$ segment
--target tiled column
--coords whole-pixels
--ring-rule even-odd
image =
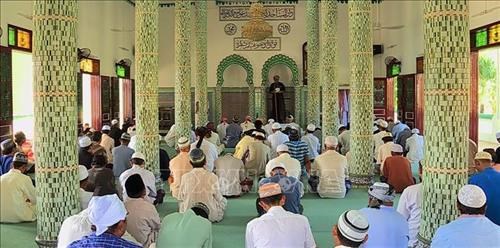
[[[191,54],[190,50],[191,28],[191,1],[176,0],[175,3],[175,120],[178,138],[179,136],[190,137],[191,121],[191,83]]]
[[[337,63],[336,59],[337,53],[337,0],[324,0],[320,2],[321,18],[321,22],[322,26],[320,38],[321,46],[321,59],[320,63],[322,90],[322,123],[323,137],[331,135],[338,136],[338,128],[339,118],[338,113],[339,109],[338,100],[338,92],[337,71],[336,73]]]
[[[426,141],[423,180],[423,203],[422,216],[419,234],[421,245],[428,246],[436,229],[454,219],[458,216],[456,205],[457,193],[460,187],[467,183],[468,158],[469,102],[470,45],[469,40],[469,0],[456,0],[454,1],[424,1],[424,39],[425,43],[424,54],[424,65],[425,79],[424,86],[425,108],[424,117]]]
[[[195,20],[196,44],[195,54],[196,59],[195,88],[195,101],[198,107],[195,119],[196,126],[204,125],[208,120],[208,109],[207,86],[207,0],[199,0],[195,2],[195,14],[194,16]]]
[[[351,134],[350,151],[353,162],[350,169],[350,176],[353,184],[360,186],[370,185],[372,180],[373,164],[373,144],[372,137],[373,115],[373,76],[372,19],[372,5],[371,1],[359,0],[349,0],[348,4],[349,26],[350,72],[351,77],[350,80],[352,105],[351,126]]]
[[[319,61],[319,21],[318,0],[306,0],[306,19],[307,41],[307,57],[308,61],[307,64],[308,68],[307,73],[308,76],[307,81],[308,85],[307,110],[307,122],[319,125],[320,123],[320,94]]]
[[[136,68],[135,72],[136,112],[137,150],[143,153],[146,158],[146,168],[151,171],[156,175],[159,175],[159,146],[158,137],[159,133],[158,112],[158,64],[159,58],[158,54],[159,34],[158,22],[159,12],[159,4],[158,0],[137,0],[135,12],[135,41],[136,47],[135,62]]]
[[[33,20],[34,28],[33,32],[34,90],[34,99],[35,134],[34,141],[36,158],[37,224],[37,233],[36,242],[41,247],[54,247],[57,243],[57,237],[61,224],[65,218],[76,213],[80,210],[78,188],[77,129],[77,40],[77,24],[78,4],[76,0],[60,1],[35,0],[33,4]],[[1,237],[3,239],[14,238],[16,237]]]

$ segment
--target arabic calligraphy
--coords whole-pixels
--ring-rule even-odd
[[[258,41],[254,41],[244,38],[234,38],[234,50],[237,51],[280,51],[281,49],[281,38],[279,37],[271,37],[269,38],[264,39],[266,40]]]
[[[219,6],[219,21],[245,21],[250,20],[249,10],[249,6]],[[267,20],[295,20],[295,6],[291,5],[277,5],[275,6],[265,6],[264,19]]]

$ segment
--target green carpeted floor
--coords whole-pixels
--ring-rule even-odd
[[[365,189],[355,189],[348,193],[346,199],[322,199],[313,194],[306,194],[302,200],[304,208],[304,215],[308,217],[310,222],[315,240],[319,247],[333,247],[333,242],[331,236],[331,230],[333,226],[342,212],[349,209],[359,209],[367,206],[367,194]],[[240,198],[232,199],[228,199],[228,207],[223,221],[219,223],[215,223],[213,227],[213,247],[221,248],[230,247],[244,247],[244,240],[246,223],[256,216],[255,204],[256,194],[247,194]],[[23,247],[25,248],[36,247],[34,240],[36,233],[36,223],[24,223],[20,224],[0,224],[0,248]],[[160,216],[164,216],[177,210],[177,202],[171,197],[167,197],[166,203],[163,203],[158,209]]]

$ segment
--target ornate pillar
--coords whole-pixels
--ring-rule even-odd
[[[135,74],[136,110],[137,151],[143,152],[146,158],[146,168],[151,171],[157,176],[159,175],[159,146],[158,137],[159,133],[158,112],[158,64],[159,58],[158,54],[159,34],[158,22],[159,12],[159,4],[158,0],[137,0],[135,11],[135,36],[136,52],[135,56],[136,66]]]
[[[349,26],[350,70],[350,79],[352,106],[351,125],[351,137],[350,150],[353,163],[350,172],[351,179],[355,185],[362,186],[366,186],[372,184],[373,174],[373,144],[372,137],[373,115],[373,76],[372,19],[372,5],[371,1],[359,0],[349,0],[348,4]]]
[[[421,223],[418,237],[421,246],[428,246],[437,228],[458,217],[456,202],[458,189],[467,182],[468,160],[469,102],[470,61],[469,26],[469,0],[443,1],[433,1],[427,0],[424,4],[424,60],[425,81],[424,86],[425,106],[424,118],[426,139],[423,184],[423,190],[424,198]]]
[[[218,84],[216,85],[215,94],[215,117],[218,119],[216,120],[221,120],[222,116],[222,86]],[[232,116],[227,117],[230,118],[232,118]]]
[[[320,63],[322,90],[322,123],[323,137],[331,135],[338,136],[338,128],[339,118],[338,113],[339,109],[338,100],[338,89],[337,74],[336,70],[337,66],[337,44],[336,46],[337,40],[337,0],[323,0],[320,4],[322,29],[320,38],[321,46],[321,59]]]
[[[255,117],[255,86],[252,84],[248,84],[249,88],[249,95],[248,93],[249,100],[249,104],[248,115],[252,116],[255,120],[257,117],[256,115]]]
[[[262,102],[263,104],[263,96],[262,91],[265,86],[257,86],[259,87],[255,87],[255,119],[259,118],[263,118],[262,119],[265,124],[266,121],[266,115],[263,111],[264,108]]]
[[[191,1],[176,0],[175,3],[175,77],[175,120],[178,137],[184,136],[186,137],[190,137],[191,123],[191,86],[190,82],[191,78],[191,53],[190,51],[191,27],[190,23],[191,19]]]
[[[204,125],[208,120],[207,75],[207,0],[199,0],[195,2],[195,30],[196,36],[195,47],[196,66],[195,81],[195,100],[197,108],[196,111],[195,120],[196,126]]]
[[[306,0],[306,20],[307,40],[308,78],[307,118],[308,123],[320,124],[320,93],[319,70],[319,23],[318,0]]]
[[[55,247],[60,226],[64,219],[80,210],[78,188],[78,163],[76,146],[77,142],[77,69],[77,23],[78,5],[77,0],[59,1],[35,0],[33,4],[34,44],[33,50],[34,72],[34,100],[35,134],[34,141],[37,160],[36,166],[37,198],[37,233],[36,242],[41,247]]]

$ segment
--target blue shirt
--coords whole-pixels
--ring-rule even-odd
[[[0,175],[2,175],[6,173],[11,169],[12,165],[13,156],[11,155],[3,155],[1,156],[0,157]]]
[[[394,125],[391,132],[394,140],[395,143],[399,137],[400,133],[404,130],[410,128],[405,124],[400,122],[400,123]]]
[[[92,234],[81,239],[73,242],[67,248],[140,248],[140,246],[116,236],[108,233],[104,233],[98,236],[96,236],[94,232]]]
[[[296,214],[300,214],[300,200],[301,192],[303,191],[302,187],[303,187],[302,183],[297,179],[293,177],[284,176],[284,175],[277,174],[277,175],[268,178],[264,178],[259,182],[259,186],[268,183],[278,183],[281,187],[283,194],[287,197],[283,208],[288,211]]]
[[[486,216],[493,222],[498,225],[500,225],[500,172],[495,171],[493,168],[489,167],[483,171],[473,176],[469,180],[469,184],[477,185],[485,192],[487,199]]]
[[[131,167],[130,162],[131,156],[133,155],[134,151],[134,150],[125,145],[121,145],[112,149],[113,159],[113,173],[115,177],[119,177],[123,172]]]
[[[456,247],[471,248],[476,247],[487,248],[500,247],[500,226],[496,225],[487,218],[481,215],[463,215],[451,222],[438,228],[432,240],[431,247],[442,248],[458,248]]]
[[[403,216],[392,207],[386,206],[380,206],[380,209],[372,208],[364,208],[360,210],[368,220],[369,225],[368,235],[368,239],[364,246],[365,248],[374,247],[378,248],[382,247],[401,248],[407,248],[409,239],[409,230],[408,223]]]

